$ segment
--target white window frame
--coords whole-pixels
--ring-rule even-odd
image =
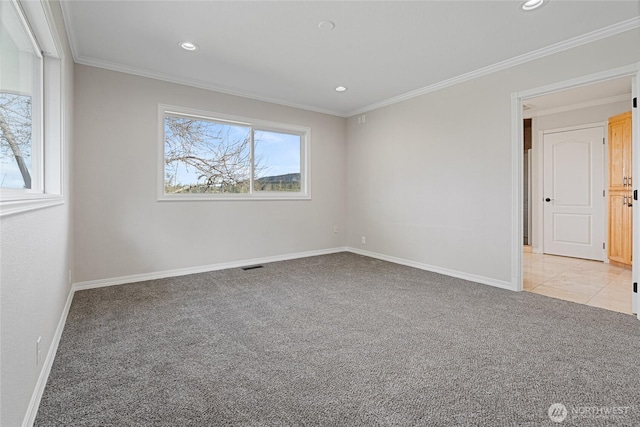
[[[163,104],[158,104],[158,131],[159,139],[158,150],[157,197],[158,201],[211,201],[282,200],[311,200],[310,160],[311,129],[307,127],[262,120]],[[253,131],[279,132],[300,135],[301,140],[300,153],[300,172],[301,188],[300,192],[254,191],[253,186],[254,176],[251,177],[250,193],[199,193],[177,194],[165,193],[165,160],[164,156],[165,146],[164,124],[166,115],[179,116],[217,122],[225,122],[251,128],[251,158],[253,163],[253,152],[254,148]],[[253,175],[253,164],[251,167]]]
[[[43,1],[26,1],[10,0],[29,29],[42,54],[42,97],[38,120],[41,124],[40,136],[34,144],[33,152],[42,158],[33,164],[39,163],[38,170],[33,170],[34,182],[33,189],[0,189],[0,216],[7,215],[64,204],[63,185],[63,168],[62,83],[63,49],[57,33],[52,12],[48,3]]]

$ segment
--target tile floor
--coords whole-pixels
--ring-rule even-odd
[[[523,289],[527,291],[561,299],[629,314],[631,314],[631,270],[596,261],[532,253],[525,249],[523,256]]]

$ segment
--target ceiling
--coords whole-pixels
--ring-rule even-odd
[[[220,91],[347,117],[444,84],[465,74],[503,67],[540,56],[545,48],[561,43],[565,46],[579,44],[583,35],[609,27],[607,34],[640,26],[640,1],[580,1],[552,0],[536,11],[524,12],[518,0],[488,1],[133,1],[62,0],[63,12],[76,62]],[[178,47],[181,40],[198,44],[198,51],[188,52]],[[329,32],[318,27],[327,19],[336,24]],[[339,85],[348,87],[347,91],[340,93],[334,90]]]

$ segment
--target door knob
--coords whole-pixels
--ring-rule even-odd
[[[548,202],[552,201],[554,199],[548,198],[546,198],[545,201]]]

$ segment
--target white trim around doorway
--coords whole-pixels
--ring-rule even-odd
[[[512,153],[511,161],[512,177],[512,205],[511,213],[512,219],[511,242],[511,265],[512,276],[511,280],[512,290],[521,291],[523,287],[522,262],[523,212],[523,157],[524,152],[523,131],[523,102],[528,99],[598,82],[624,77],[632,77],[633,96],[637,97],[638,85],[640,78],[640,63],[630,65],[555,83],[511,94],[511,125]],[[639,133],[640,120],[638,110],[634,108],[633,135],[633,150],[638,153],[640,148]],[[640,224],[640,213],[634,209],[634,228]],[[634,170],[640,171],[640,156],[634,156]],[[633,281],[638,282],[637,269],[633,268]],[[639,239],[634,239],[634,250],[640,247]],[[640,312],[637,317],[640,319]]]

